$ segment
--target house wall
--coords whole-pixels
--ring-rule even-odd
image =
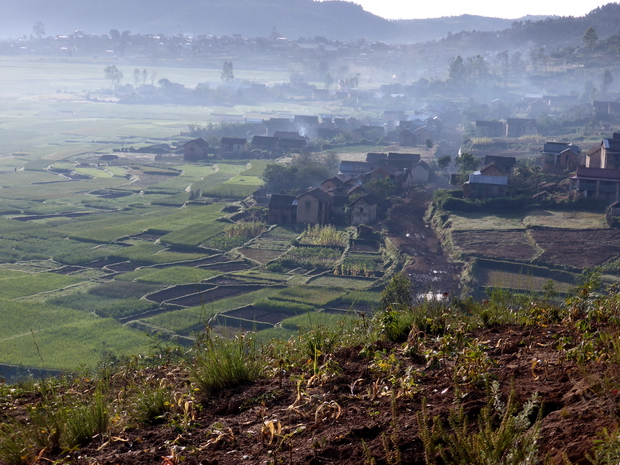
[[[193,142],[189,142],[183,147],[184,157],[185,160],[197,160],[202,159],[207,157],[207,153],[206,149]]]
[[[528,123],[523,126],[520,136],[521,135],[525,136],[530,135],[536,135],[537,131],[536,126],[532,123]]]
[[[305,195],[297,199],[297,216],[296,220],[297,224],[323,224],[327,222],[329,211],[329,204],[324,204],[315,197],[310,195]]]
[[[481,170],[481,174],[487,176],[504,176],[504,173],[496,166],[491,166],[482,171]]]
[[[570,189],[573,194],[578,194],[586,198],[591,198],[613,200],[620,200],[620,180],[607,180],[609,181],[596,180],[580,179],[570,178]]]
[[[485,198],[506,197],[506,186],[500,185],[489,184],[475,183],[466,183],[463,187],[463,194],[465,198],[478,198],[482,199]]]
[[[355,203],[351,212],[351,225],[357,226],[361,224],[370,224],[376,221],[376,217],[377,205],[369,205],[362,201],[358,201],[360,202]]]
[[[290,207],[285,208],[270,208],[268,214],[268,221],[270,224],[293,223],[296,221],[295,212],[294,208]]]
[[[601,152],[601,168],[610,169],[620,169],[620,153],[610,151],[604,147],[602,147]]]
[[[336,184],[330,180],[326,180],[328,181],[323,182],[321,186],[321,190],[325,191],[323,192],[327,192],[329,191],[337,188]]]
[[[424,169],[424,167],[417,165],[411,169],[411,182],[414,183],[424,183],[428,182],[428,174],[429,176],[428,170]]]
[[[599,150],[590,155],[586,155],[586,167],[591,168],[600,168],[601,166],[601,151]]]
[[[399,145],[402,146],[414,146],[416,143],[416,138],[411,132],[407,131],[403,131],[398,135]]]

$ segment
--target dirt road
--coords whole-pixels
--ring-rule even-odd
[[[424,215],[432,196],[432,191],[416,192],[392,208],[389,218],[385,221],[385,225],[388,229],[388,237],[400,248],[401,252],[412,258],[405,270],[413,284],[415,293],[420,294],[432,293],[434,294],[447,292],[451,295],[458,295],[459,285],[460,265],[451,262],[434,232],[424,221]]]

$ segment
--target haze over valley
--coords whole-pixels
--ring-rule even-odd
[[[352,2],[295,0],[209,2],[26,0],[3,5],[0,17],[0,267],[0,464],[68,463],[187,464],[290,463],[388,464],[521,463],[617,465],[618,427],[617,413],[620,253],[620,3],[608,3],[580,16],[530,16],[508,19],[462,14],[429,19],[387,20]]]

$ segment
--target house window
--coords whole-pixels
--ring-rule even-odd
[[[308,210],[310,209],[310,203],[311,205],[310,201],[305,201],[305,209]]]

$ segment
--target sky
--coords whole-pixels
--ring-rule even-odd
[[[365,10],[388,19],[436,18],[446,16],[457,16],[465,14],[514,19],[529,15],[583,16],[599,6],[612,2],[612,0],[603,1],[595,0],[585,0],[569,2],[565,0],[550,0],[546,1],[534,0],[508,1],[472,0],[468,1],[460,0],[436,0],[432,1],[426,0],[414,2],[410,0],[354,0],[354,3],[360,4]]]

